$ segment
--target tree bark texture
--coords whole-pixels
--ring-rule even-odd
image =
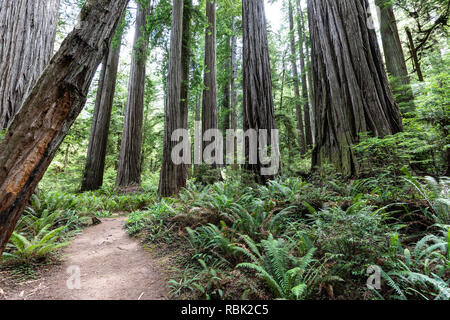
[[[380,27],[384,54],[387,72],[394,77],[392,84],[392,88],[400,97],[397,101],[402,107],[403,105],[402,111],[407,112],[411,112],[415,110],[414,99],[404,55],[398,31],[397,24],[392,5],[388,0],[376,0],[377,4],[381,9],[381,14]]]
[[[53,55],[54,42],[57,28],[59,0],[2,0],[0,6],[0,129],[6,129],[11,123],[13,118],[21,106],[25,97],[34,85]]]
[[[218,117],[217,94],[216,48],[216,0],[206,0],[206,14],[208,22],[208,26],[205,33],[205,62],[204,83],[205,89],[203,93],[202,108],[202,134],[211,129],[218,129]],[[216,141],[204,141],[202,150],[205,150],[206,146],[211,145],[215,146]]]
[[[305,131],[303,115],[300,93],[299,82],[299,77],[297,65],[297,61],[296,46],[294,26],[293,7],[291,0],[289,2],[289,17],[290,35],[289,33],[291,53],[290,58],[293,77],[294,92],[295,96],[295,101],[297,120],[298,140],[300,151],[301,156],[304,156],[306,153],[306,146]]]
[[[142,152],[144,103],[147,49],[149,42],[149,36],[145,29],[147,22],[147,17],[150,13],[151,4],[151,0],[146,0],[145,5],[138,3],[136,22],[136,27],[134,39],[134,44],[128,89],[127,105],[125,115],[124,126],[122,135],[121,150],[119,160],[119,164],[116,181],[117,188],[125,188],[129,186],[139,186],[141,183],[141,150]]]
[[[181,98],[183,65],[182,62],[183,38],[183,13],[184,11],[183,0],[173,0],[172,25],[170,45],[169,74],[168,73],[165,113],[164,146],[161,172],[159,186],[159,195],[163,197],[172,196],[178,194],[181,188],[186,186],[187,176],[186,166],[183,164],[175,164],[172,160],[171,156],[173,148],[178,144],[178,141],[172,141],[172,134],[175,130],[183,128],[184,124],[183,113],[180,102]]]
[[[106,152],[108,140],[109,130],[116,84],[120,53],[120,45],[115,47],[111,46],[108,53],[105,57],[102,71],[97,93],[97,97],[94,112],[88,149],[81,190],[84,191],[91,191],[99,189],[102,185],[105,165]]]
[[[0,255],[5,248],[7,242],[16,224],[36,187],[53,159],[58,148],[86,102],[89,88],[98,65],[106,53],[108,46],[129,0],[88,0],[82,10],[76,27],[67,37],[25,100],[22,107],[14,119],[3,141],[0,145]]]
[[[189,75],[191,56],[191,52],[190,48],[191,42],[191,33],[192,13],[193,7],[192,0],[185,0],[183,12],[183,28],[182,51],[182,81],[181,100],[180,109],[182,114],[183,124],[183,129],[188,129],[189,98],[189,89],[190,85],[189,80]]]
[[[312,147],[313,142],[312,135],[311,122],[311,118],[308,92],[307,81],[307,73],[305,59],[305,49],[307,52],[307,48],[305,38],[304,16],[303,13],[300,0],[297,0],[298,25],[299,43],[299,49],[300,63],[301,75],[302,93],[303,109],[304,113],[305,143],[307,148]]]
[[[252,1],[243,1],[242,6],[243,28],[243,101],[243,130],[253,129],[258,132],[262,129],[268,130],[268,134],[267,147],[271,148],[271,130],[276,128],[274,118],[274,104],[273,100],[271,72],[264,6],[264,0],[256,0]],[[264,183],[273,178],[273,176],[261,176],[261,168],[264,167],[258,154],[258,164],[254,165],[249,164],[247,159],[244,168],[254,172],[256,179],[259,183]],[[248,151],[248,140],[245,144],[246,152]]]
[[[231,99],[231,128],[236,132],[238,125],[238,116],[237,112],[238,96],[237,86],[236,83],[238,71],[237,58],[237,47],[236,24],[236,19],[237,18],[233,17],[232,22],[232,32],[233,34],[231,40],[231,77],[230,81]],[[237,138],[235,137],[234,143],[234,147],[233,156],[236,163],[237,156]],[[236,170],[238,167],[237,163],[233,166]]]
[[[312,62],[315,102],[316,144],[313,153],[313,167],[320,166],[326,163],[332,164],[346,176],[356,175],[360,170],[361,164],[356,157],[351,146],[358,142],[359,133],[369,132],[374,136],[381,137],[397,133],[402,130],[402,122],[400,112],[390,90],[375,31],[368,28],[366,14],[368,1],[350,0],[308,0],[308,5],[312,46]]]

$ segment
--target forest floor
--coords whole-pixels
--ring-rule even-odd
[[[168,299],[167,287],[165,279],[159,271],[159,262],[143,249],[139,242],[129,236],[124,228],[125,217],[103,218],[101,223],[90,227],[84,230],[81,235],[77,236],[63,252],[62,262],[46,269],[39,278],[18,283],[16,282],[2,283],[0,276],[0,299],[49,300],[163,300]],[[77,274],[80,274],[80,288],[76,290],[77,284]],[[71,289],[67,287],[76,287]]]

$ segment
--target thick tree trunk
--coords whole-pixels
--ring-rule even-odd
[[[206,0],[206,14],[208,21],[208,26],[205,32],[205,62],[204,83],[205,89],[203,93],[202,110],[202,136],[207,131],[211,129],[218,129],[218,118],[217,95],[216,59],[216,0]],[[204,151],[207,146],[216,146],[217,141],[204,141],[202,149]]]
[[[129,186],[139,186],[141,183],[141,149],[142,151],[144,102],[147,49],[149,41],[149,34],[144,30],[147,21],[147,17],[150,13],[150,0],[146,0],[145,6],[138,2],[137,16],[132,59],[128,89],[127,108],[126,108],[119,163],[116,181],[117,188],[125,188]]]
[[[175,164],[171,157],[173,148],[178,144],[178,141],[172,141],[172,133],[176,130],[183,128],[184,124],[183,113],[180,102],[181,98],[183,65],[182,64],[183,30],[183,0],[173,0],[172,24],[170,50],[169,70],[167,84],[167,96],[165,110],[165,122],[163,155],[159,186],[159,195],[163,197],[173,196],[179,193],[180,189],[186,185],[187,177],[187,171],[185,164]]]
[[[300,0],[297,0],[298,24],[299,44],[300,66],[301,71],[302,95],[305,127],[305,139],[306,147],[308,148],[312,147],[313,142],[312,135],[311,122],[310,107],[308,97],[307,77],[307,73],[305,59],[305,50],[307,51],[305,36],[304,19],[303,12],[301,6]]]
[[[60,0],[2,0],[0,6],[0,130],[5,129],[11,124],[13,118],[21,106],[25,97],[33,87],[52,56],[58,20],[58,9]]]
[[[105,164],[106,153],[113,102],[120,56],[120,43],[117,47],[111,46],[108,53],[105,57],[102,73],[102,78],[99,83],[94,113],[88,150],[81,190],[82,191],[91,191],[99,189],[103,183],[103,179]]]
[[[0,254],[2,253],[15,226],[37,185],[46,171],[65,136],[82,109],[86,101],[89,88],[98,65],[106,53],[111,39],[129,0],[88,0],[81,12],[77,26],[68,36],[25,100],[23,105],[14,119],[3,141],[0,145]]]
[[[244,130],[253,129],[259,134],[261,130],[267,130],[268,136],[265,147],[272,148],[272,152],[278,153],[278,145],[271,145],[273,129],[276,129],[274,118],[274,104],[273,100],[271,72],[264,6],[264,0],[242,1],[243,33],[243,89],[244,93],[243,104],[243,124]],[[259,183],[265,183],[276,175],[263,175],[261,170],[264,166],[258,153],[258,160],[256,165],[249,164],[247,158],[244,168],[254,172],[256,179]],[[246,153],[248,156],[248,140],[245,144]]]
[[[415,110],[414,99],[404,55],[398,31],[396,19],[393,11],[393,7],[389,0],[377,0],[376,3],[381,9],[381,14],[380,27],[387,72],[394,77],[392,84],[392,87],[395,94],[399,96],[398,102],[403,112],[411,112]]]
[[[375,31],[368,28],[366,16],[367,1],[351,0],[346,1],[324,0],[308,0],[308,5],[312,46],[312,64],[314,80],[316,136],[317,144],[313,152],[313,166],[319,166],[325,163],[331,163],[346,176],[358,174],[361,168],[361,164],[358,160],[351,146],[358,142],[358,135],[365,132],[369,132],[374,136],[384,136],[397,133],[402,130],[402,122],[400,113],[389,87]]]
[[[301,156],[304,156],[306,152],[306,145],[305,132],[302,107],[301,105],[301,101],[299,85],[299,78],[297,64],[296,46],[294,26],[293,10],[292,1],[290,0],[289,3],[289,11],[290,41],[291,55],[290,57],[293,76],[294,91],[295,97],[295,102],[297,118],[297,122],[298,136],[300,152]]]

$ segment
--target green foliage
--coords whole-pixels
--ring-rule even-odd
[[[346,211],[339,207],[335,207],[321,210],[310,215],[311,223],[311,235],[319,249],[327,253],[338,255],[336,268],[342,273],[349,273],[360,276],[364,274],[364,267],[374,264],[374,260],[379,254],[384,246],[384,236],[386,231],[383,227],[382,223],[386,216],[384,213],[384,208],[376,210],[359,197],[354,200],[352,207],[351,205]]]
[[[302,257],[296,257],[291,254],[292,244],[288,243],[282,239],[274,239],[272,235],[269,235],[268,239],[261,242],[262,252],[257,244],[247,237],[244,238],[248,248],[240,247],[236,247],[235,250],[249,258],[251,262],[238,264],[236,268],[241,268],[256,271],[258,277],[264,280],[275,296],[276,298],[289,299],[303,299],[308,297],[311,293],[313,287],[319,283],[321,279],[317,277],[321,274],[323,265],[317,265],[313,257],[316,249],[312,248]]]
[[[424,237],[412,248],[402,248],[399,242],[395,241],[391,246],[391,252],[395,252],[384,269],[390,269],[387,272],[383,271],[382,275],[387,284],[392,290],[386,293],[389,298],[406,300],[409,297],[414,298],[442,300],[450,300],[450,257],[449,253],[450,237],[450,229],[448,228],[441,231],[441,236],[429,235]]]
[[[6,134],[6,130],[0,130],[0,144],[4,139]]]
[[[204,185],[208,185],[213,184],[221,179],[221,169],[219,168],[213,168],[209,165],[205,164],[202,164],[197,166],[194,177],[196,181],[197,182]]]
[[[6,248],[13,251],[3,253],[3,257],[8,260],[12,260],[17,262],[26,264],[31,262],[34,260],[46,259],[58,249],[67,245],[68,245],[68,242],[60,243],[56,242],[65,229],[65,226],[49,231],[49,224],[40,230],[38,234],[30,239],[23,235],[15,232],[12,234],[9,245]]]
[[[426,183],[424,184],[419,182],[419,179],[414,177],[408,172],[406,172],[407,176],[405,179],[416,188],[416,189],[420,194],[428,203],[432,211],[430,214],[433,219],[437,224],[444,225],[450,225],[450,204],[449,195],[450,179],[446,177],[442,177],[439,181],[431,177],[427,177],[424,179]]]
[[[183,277],[178,281],[171,279],[168,281],[169,293],[172,297],[180,297],[183,293],[187,291],[194,292],[198,289],[198,281],[201,275],[195,273],[195,271],[190,268],[186,268],[183,273]]]
[[[195,231],[190,228],[186,228],[188,235],[189,242],[195,253],[192,257],[192,259],[200,259],[204,261],[209,262],[214,259],[218,259],[227,262],[223,257],[232,257],[234,245],[228,237],[226,231],[221,230],[216,226],[212,224],[209,224],[198,228]]]
[[[159,236],[164,232],[163,223],[163,219],[174,215],[177,212],[170,206],[173,200],[169,199],[164,199],[150,207],[148,210],[142,211],[135,211],[131,213],[128,217],[126,221],[126,225],[127,231],[130,235],[135,235],[142,231],[143,229],[150,228],[152,229],[150,234],[153,240]]]

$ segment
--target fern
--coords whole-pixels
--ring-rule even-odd
[[[33,239],[29,240],[23,235],[15,232],[11,236],[8,248],[12,250],[12,252],[3,254],[6,259],[13,260],[22,263],[30,263],[31,261],[46,258],[51,254],[55,252],[56,250],[69,244],[69,242],[59,243],[57,241],[60,235],[66,227],[65,226],[49,231],[50,225],[46,225]]]
[[[306,297],[311,286],[315,283],[316,277],[322,269],[321,266],[312,272],[307,272],[310,265],[315,261],[313,257],[316,249],[312,248],[307,254],[300,258],[290,254],[290,249],[292,245],[281,239],[276,239],[270,234],[267,240],[263,240],[261,244],[264,254],[262,255],[256,244],[248,237],[243,237],[249,248],[235,247],[236,252],[242,253],[252,261],[239,264],[235,267],[256,271],[258,277],[264,280],[275,296],[276,298],[287,299],[302,299]]]

